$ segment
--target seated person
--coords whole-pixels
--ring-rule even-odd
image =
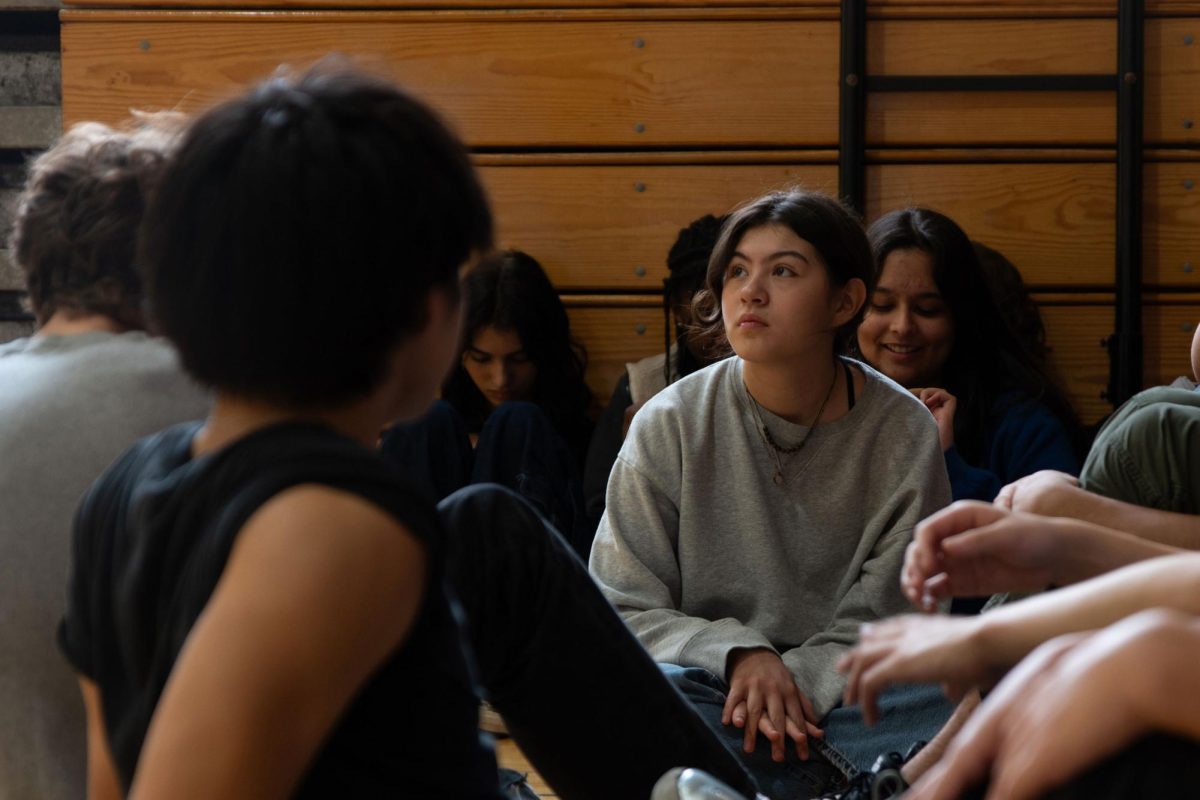
[[[663,301],[664,323],[664,352],[627,365],[626,371],[618,381],[608,405],[598,420],[588,451],[583,483],[587,513],[597,524],[604,510],[605,497],[609,476],[634,414],[648,400],[668,385],[711,363],[712,359],[687,334],[693,321],[691,311],[693,296],[702,288],[710,256],[725,218],[705,215],[681,230],[667,257],[669,277],[664,280]],[[675,320],[672,338],[671,317]]]
[[[468,487],[436,507],[373,450],[379,430],[387,421],[424,414],[457,353],[459,271],[491,247],[492,216],[465,149],[430,111],[387,83],[340,70],[317,69],[298,79],[276,78],[204,113],[187,130],[147,213],[143,246],[152,315],[179,349],[187,371],[217,392],[210,416],[145,438],[117,460],[86,495],[77,517],[72,575],[59,643],[80,676],[88,718],[90,796],[143,798],[414,797],[500,799],[490,740],[477,732],[476,674],[527,756],[564,798],[645,798],[658,776],[677,765],[705,767],[750,795],[755,788],[736,760],[672,688],[591,582],[582,564],[528,504],[503,487]],[[578,696],[587,687],[587,722],[564,737],[563,698]]]
[[[934,420],[910,393],[869,367],[835,355],[860,318],[870,279],[871,255],[860,223],[835,200],[816,193],[794,190],[764,195],[730,214],[709,263],[705,291],[697,296],[697,316],[713,342],[725,339],[734,356],[685,377],[655,395],[636,415],[609,480],[607,506],[590,556],[591,573],[633,632],[727,741],[741,749],[768,794],[780,798],[811,791],[824,780],[803,763],[816,739],[823,755],[845,772],[868,768],[877,754],[894,748],[855,741],[863,731],[856,718],[842,725],[835,712],[843,684],[834,664],[853,642],[861,621],[884,618],[904,608],[898,582],[904,550],[918,521],[950,501]],[[937,697],[925,727],[906,722],[896,734],[909,744],[941,726],[951,710]]]
[[[1078,481],[1068,474],[1043,470],[1004,488],[995,502],[1004,507],[1052,516],[1066,516],[1115,527],[1158,542],[1188,549],[1200,549],[1200,440],[1200,390],[1190,381],[1181,378],[1171,386],[1147,389],[1123,404],[1101,428],[1086,460]],[[1200,379],[1200,327],[1191,344],[1191,361],[1194,376]]]
[[[442,399],[422,420],[386,430],[381,443],[384,456],[407,471],[438,500],[470,483],[496,482],[513,489],[536,505],[586,559],[593,531],[583,511],[581,471],[592,424],[588,416],[591,395],[584,379],[587,352],[571,336],[566,310],[539,262],[521,251],[504,251],[486,259],[466,277],[464,335],[457,365],[442,388]]]
[[[848,674],[845,702],[861,702],[866,716],[873,719],[876,693],[891,683],[939,681],[955,696],[974,686],[988,688],[1012,670],[954,741],[943,759],[905,797],[959,797],[970,785],[991,776],[991,797],[1035,797],[1155,731],[1187,738],[1185,742],[1162,736],[1088,775],[1065,796],[1098,798],[1170,795],[1163,788],[1191,785],[1200,763],[1198,712],[1186,698],[1197,695],[1193,666],[1198,654],[1200,556],[1087,522],[1020,513],[974,502],[961,502],[921,523],[906,560],[903,584],[909,599],[925,608],[947,596],[1066,587],[994,609],[978,617],[957,618],[905,616],[864,628],[861,643],[840,664]],[[1166,609],[1177,614],[1133,617],[1150,609]]]
[[[74,127],[30,165],[28,180],[19,197],[9,247],[26,286],[38,328],[32,336],[0,345],[0,593],[0,704],[6,721],[0,734],[0,798],[78,798],[85,794],[86,758],[83,709],[72,674],[57,653],[50,633],[63,611],[63,586],[68,572],[71,520],[79,497],[111,461],[137,439],[167,425],[204,416],[209,398],[184,374],[170,345],[146,333],[142,311],[143,281],[135,260],[137,233],[145,201],[172,146],[178,119],[155,115],[123,131],[93,123]]]
[[[875,288],[856,338],[857,349],[866,361],[922,398],[936,420],[955,499],[993,500],[1003,485],[1044,468],[1077,473],[1075,414],[1043,363],[1029,351],[1005,321],[966,234],[949,218],[924,208],[893,211],[875,222],[868,231],[875,258]]]

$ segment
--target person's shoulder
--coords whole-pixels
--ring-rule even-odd
[[[693,416],[704,408],[711,397],[727,390],[738,374],[736,357],[730,357],[716,362],[681,378],[654,395],[641,410],[654,409],[653,414],[673,415],[682,414]]]
[[[850,363],[862,370],[865,377],[862,397],[860,401],[870,408],[894,421],[910,420],[915,424],[925,427],[926,423],[934,424],[932,416],[921,401],[911,392],[884,374],[865,363],[850,358]]]

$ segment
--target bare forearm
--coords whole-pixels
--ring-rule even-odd
[[[1145,561],[1087,581],[999,608],[979,618],[979,641],[989,653],[991,663],[1014,664],[1039,645],[1061,634],[1097,629],[1148,608],[1165,608],[1200,616],[1200,555],[1187,553]]]
[[[1075,518],[1124,532],[1152,542],[1185,549],[1200,550],[1200,517],[1139,506],[1096,494],[1077,487],[1064,487],[1057,491],[1045,509],[1037,509],[1039,513]]]
[[[1139,562],[1158,557],[1186,552],[1174,547],[1149,540],[1113,527],[1065,517],[1059,517],[1050,522],[1054,536],[1059,540],[1058,553],[1052,568],[1054,586],[1067,586],[1091,579]]]

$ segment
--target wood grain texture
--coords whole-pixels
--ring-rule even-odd
[[[836,191],[836,169],[823,165],[751,165],[743,166],[571,167],[484,167],[480,170],[493,202],[498,220],[498,238],[502,246],[527,250],[542,262],[556,285],[562,290],[605,289],[660,290],[666,273],[665,258],[680,229],[705,213],[719,214],[770,189],[799,184],[826,191]]]
[[[1190,360],[1190,347],[1197,325],[1200,321],[1200,303],[1193,302],[1185,304],[1151,304],[1144,306],[1143,314],[1144,334],[1144,386],[1165,385],[1181,375],[1193,378]]]
[[[1108,354],[1101,341],[1112,334],[1114,327],[1114,311],[1112,305],[1057,305],[1051,300],[1042,303],[1041,308],[1051,352],[1051,361],[1064,384],[1070,399],[1084,424],[1093,424],[1112,411],[1112,406],[1102,395],[1108,386],[1109,367]]]
[[[1073,164],[997,165],[953,164],[924,165],[896,164],[871,167],[867,170],[868,220],[874,220],[885,211],[909,205],[924,205],[952,216],[970,236],[1003,252],[1020,270],[1029,284],[1078,285],[1102,285],[1113,283],[1115,212],[1115,171],[1111,164]]]
[[[313,25],[284,16],[253,15],[224,21],[101,22],[68,20],[63,27],[63,107],[67,123],[88,119],[120,121],[130,107],[198,109],[270,74],[280,62],[302,66],[332,51],[350,51],[364,63],[389,75],[445,113],[472,147],[624,147],[725,145],[808,146],[836,144],[838,26],[832,22],[546,22],[493,17],[484,22],[430,21],[407,23],[401,14],[390,21],[359,21],[348,13]]]
[[[1144,136],[1148,143],[1197,144],[1200,140],[1200,67],[1200,19],[1152,19],[1146,21],[1144,58],[1145,82]],[[1187,36],[1192,36],[1192,44],[1187,44]]]
[[[584,344],[588,352],[587,381],[595,402],[602,406],[607,403],[617,382],[625,370],[625,364],[663,351],[664,345],[663,333],[664,317],[660,306],[619,306],[568,307],[568,314],[573,335]]]
[[[1147,284],[1200,288],[1200,162],[1181,163],[1148,163],[1144,165],[1144,259],[1143,278]]]

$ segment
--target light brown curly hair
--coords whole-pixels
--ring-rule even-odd
[[[53,147],[30,162],[28,179],[18,201],[9,247],[25,279],[29,304],[40,325],[57,312],[105,315],[127,328],[144,328],[142,278],[135,262],[138,230],[149,193],[153,190],[182,123],[181,114],[138,114],[127,128],[120,130],[98,123],[83,123],[72,128]]]

